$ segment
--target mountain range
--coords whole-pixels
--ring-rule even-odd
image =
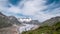
[[[57,16],[49,19],[43,22],[39,22],[38,20],[32,20],[29,22],[27,22],[23,21],[25,22],[21,22],[14,16],[7,16],[0,12],[0,28],[3,28],[12,26],[13,24],[20,25],[23,23],[26,24],[32,24],[39,25],[41,26],[37,29],[33,31],[32,30],[27,32],[23,32],[23,34],[28,33],[28,34],[31,33],[29,34],[37,33],[35,34],[39,33],[38,34],[42,32],[46,33],[47,34],[47,32],[51,34],[51,30],[53,34],[54,32],[55,34],[55,32],[59,34],[60,34],[59,31],[60,33],[60,16]]]
[[[46,25],[51,26],[56,23],[60,21],[60,16],[55,16],[57,17],[54,17],[43,22],[42,23],[37,20],[31,20],[30,22],[26,22],[24,21],[23,23],[27,24],[31,24],[42,25]],[[0,24],[6,23],[12,24],[10,25],[15,24],[20,25],[22,22],[21,22],[14,16],[7,16],[0,12]],[[1,27],[3,26],[2,24]],[[7,25],[8,25],[9,24],[7,24]]]
[[[45,21],[41,23],[40,27],[34,30],[26,31],[21,34],[60,34],[60,16],[55,16],[57,17],[54,17]]]
[[[60,22],[60,16],[55,16],[57,17],[54,17],[43,22],[42,24],[45,25],[51,26],[56,23],[59,22]]]
[[[7,16],[3,14],[0,12],[0,28],[7,27],[9,27],[13,25],[14,24],[18,24],[16,25],[20,24],[18,25],[22,24],[17,20],[17,18],[13,16]]]

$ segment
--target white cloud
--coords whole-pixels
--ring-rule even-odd
[[[0,11],[5,11],[9,8],[7,7],[8,5],[8,0],[0,0]]]
[[[13,7],[8,8],[8,10],[7,11],[15,13],[20,13],[20,10],[22,10],[17,7],[11,6]]]
[[[47,0],[23,0],[20,2],[19,2],[17,6],[15,6],[11,4],[8,4],[12,7],[8,8],[6,7],[7,3],[5,3],[8,1],[6,0],[7,1],[2,3],[1,1],[0,4],[0,9],[3,9],[8,11],[6,12],[11,12],[12,13],[17,17],[20,17],[14,14],[18,14],[18,13],[28,16],[34,16],[30,18],[36,19],[42,21],[43,21],[52,17],[54,17],[60,15],[60,13],[58,14],[58,13],[60,10],[60,9],[59,7],[57,11],[57,9],[54,10],[50,13],[44,13],[43,10],[48,8],[49,7],[44,5],[46,1]],[[53,14],[56,13],[57,13],[57,14]],[[51,5],[52,5],[52,4],[51,3]],[[21,7],[22,7],[22,8],[21,9]],[[54,11],[55,11],[55,12],[54,13]]]
[[[43,0],[30,0],[26,1],[24,0],[24,2],[22,1],[23,4],[19,3],[22,5],[24,4],[22,11],[22,14],[27,15],[35,15],[36,12],[43,11],[41,10],[47,8],[44,6],[43,5],[42,3],[45,3],[41,1]]]
[[[6,7],[8,3],[7,0],[0,0],[0,7]]]
[[[37,19],[43,21],[47,19],[50,18],[50,15],[47,14],[44,14],[44,12],[41,11],[47,8],[47,6],[44,6],[45,1],[42,0],[32,0],[31,2],[30,0],[26,1],[23,4],[24,4],[24,6],[22,10],[22,13],[23,15],[27,15],[27,16],[34,16],[32,17],[33,19]],[[51,16],[51,17],[53,17]]]

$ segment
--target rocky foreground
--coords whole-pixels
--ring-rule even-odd
[[[0,29],[0,34],[19,34],[18,26],[13,26],[9,27]]]
[[[24,31],[34,30],[38,28],[38,25],[31,25],[25,24],[18,26],[14,24],[13,26],[5,28],[0,29],[0,34],[20,34]],[[24,28],[23,29],[23,27],[24,27]],[[27,29],[27,27],[28,27],[28,28]]]

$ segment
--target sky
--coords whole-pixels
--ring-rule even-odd
[[[3,12],[5,15],[12,16],[10,15],[15,16],[18,18],[23,18],[27,17],[28,19],[28,17],[33,19],[34,20],[40,20],[38,21],[42,22],[53,17],[60,16],[60,0],[0,0],[0,12]]]

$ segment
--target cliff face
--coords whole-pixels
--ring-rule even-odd
[[[5,15],[0,12],[0,34],[19,34],[18,28],[19,27],[15,25],[15,26],[12,25],[17,24],[17,25],[20,24],[18,25],[22,24],[16,19],[18,18],[13,17],[9,17]],[[10,19],[11,18],[13,19]]]
[[[8,17],[3,14],[0,12],[0,28],[8,27],[12,26],[11,22]]]
[[[9,27],[0,29],[0,34],[19,34],[18,27],[16,26],[11,26],[13,27]]]

